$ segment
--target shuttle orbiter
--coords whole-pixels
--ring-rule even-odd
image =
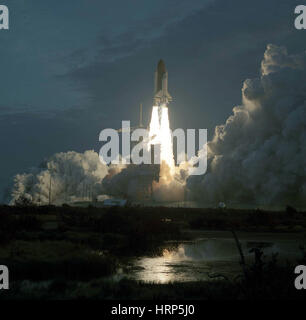
[[[167,106],[170,101],[171,103],[172,99],[172,98],[168,92],[168,73],[166,69],[165,64],[161,59],[158,64],[157,68],[155,72],[155,82],[154,101],[154,105],[157,106]]]

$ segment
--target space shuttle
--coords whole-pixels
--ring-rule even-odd
[[[168,92],[168,73],[166,69],[165,64],[163,60],[160,60],[158,63],[157,68],[155,72],[155,80],[154,101],[154,105],[157,106],[167,106],[169,102],[173,101],[171,96]]]

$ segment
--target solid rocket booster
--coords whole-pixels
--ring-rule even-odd
[[[163,106],[163,105],[167,106],[170,101],[171,103],[172,99],[172,98],[168,92],[168,73],[166,69],[165,64],[162,59],[158,63],[158,64],[157,68],[155,72],[155,82],[154,101],[154,105],[157,106]]]

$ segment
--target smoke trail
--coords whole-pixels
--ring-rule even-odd
[[[187,183],[194,199],[208,203],[214,203],[221,201],[244,203],[248,203],[281,205],[290,203],[294,205],[305,206],[306,202],[306,90],[306,53],[295,55],[288,55],[285,47],[271,45],[267,46],[261,66],[261,74],[259,78],[246,80],[243,85],[242,92],[242,105],[234,107],[233,114],[227,120],[225,124],[216,127],[214,137],[208,144],[208,170],[205,176],[190,176]]]

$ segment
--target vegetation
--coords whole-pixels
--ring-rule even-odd
[[[117,269],[128,261],[130,256],[159,254],[166,240],[188,239],[191,233],[185,230],[224,230],[290,232],[306,232],[306,214],[288,206],[284,212],[268,212],[260,210],[201,209],[156,207],[100,208],[79,208],[66,205],[61,207],[49,206],[34,206],[23,202],[17,206],[0,206],[0,263],[8,266],[13,277],[10,292],[0,292],[0,298],[5,299],[15,298],[66,299],[76,298],[105,299],[178,299],[186,297],[193,299],[228,299],[287,298],[300,298],[300,294],[293,288],[294,275],[292,266],[278,266],[276,258],[269,262],[263,262],[258,248],[254,250],[254,266],[243,266],[242,275],[234,281],[226,280],[220,275],[208,282],[159,284],[141,283],[128,280],[115,281],[111,280]]]
[[[14,283],[10,291],[4,294],[0,292],[0,299],[93,299],[108,299],[112,300],[119,299],[124,300],[128,299],[155,300],[177,300],[181,299],[198,300],[269,300],[273,299],[290,300],[305,300],[306,296],[305,290],[296,290],[293,284],[294,280],[293,266],[278,266],[276,257],[273,260],[266,263],[262,261],[260,262],[255,260],[253,264],[247,268],[247,272],[234,280],[222,279],[222,275],[218,275],[217,279],[209,281],[187,282],[180,283],[176,282],[164,284],[138,282],[126,279],[118,281],[108,280],[100,278],[96,278],[86,282],[57,279],[46,281],[35,282],[26,280]],[[301,263],[306,263],[305,257]]]

